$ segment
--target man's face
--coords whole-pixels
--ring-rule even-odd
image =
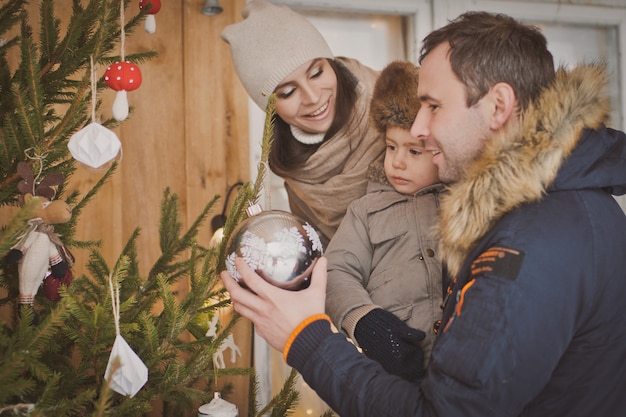
[[[421,107],[411,129],[411,134],[419,139],[424,140],[426,151],[431,152],[433,163],[437,166],[440,179],[445,183],[451,183],[459,180],[467,166],[481,154],[486,140],[492,135],[489,127],[488,108],[481,99],[475,106],[466,107],[466,88],[453,72],[448,57],[449,44],[443,43],[432,50],[423,60],[419,75],[418,94],[421,103]]]

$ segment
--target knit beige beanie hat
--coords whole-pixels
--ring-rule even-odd
[[[334,58],[330,48],[318,30],[302,16],[283,5],[275,5],[266,0],[252,0],[242,11],[243,21],[227,26],[220,35],[230,46],[233,63],[239,78],[250,96],[262,110],[266,109],[268,99],[280,82],[300,66],[313,59],[320,58]]]

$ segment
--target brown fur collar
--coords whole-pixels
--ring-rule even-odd
[[[584,128],[597,128],[606,120],[609,109],[609,101],[606,93],[607,75],[603,65],[584,65],[567,72],[563,67],[558,70],[555,83],[542,94],[539,101],[525,112],[517,125],[511,127],[497,135],[488,143],[482,156],[469,167],[465,178],[449,186],[449,192],[442,199],[439,227],[441,236],[440,250],[452,276],[457,276],[468,254],[502,216],[524,203],[540,200],[546,189],[553,181],[562,163],[575,147]]]

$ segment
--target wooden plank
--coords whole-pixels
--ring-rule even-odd
[[[222,1],[223,13],[213,16],[206,16],[200,12],[203,2],[186,0],[184,8],[183,25],[185,29],[183,42],[184,58],[184,95],[186,143],[187,205],[188,219],[194,219],[210,199],[219,193],[222,198],[209,218],[221,212],[228,188],[237,181],[248,181],[250,177],[249,170],[247,96],[233,69],[228,46],[219,36],[225,26],[241,19],[241,12],[246,0]],[[226,367],[251,367],[252,349],[252,326],[248,320],[242,319],[233,331],[233,338],[243,354],[233,364],[227,361]],[[225,399],[237,405],[240,415],[246,415],[248,404],[248,377],[229,377],[216,382],[220,385],[231,382],[234,391]],[[200,244],[208,245],[212,232],[208,221],[199,239]]]

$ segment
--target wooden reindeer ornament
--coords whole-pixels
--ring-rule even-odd
[[[235,343],[233,334],[229,333],[227,337],[222,342],[217,350],[213,355],[213,361],[216,368],[222,369],[226,367],[224,359],[224,352],[228,349],[232,350],[230,357],[231,363],[235,363],[237,355],[241,357],[241,351]],[[217,337],[218,317],[216,312],[208,323],[208,329],[206,333],[207,337]]]
[[[11,249],[7,255],[6,260],[10,263],[18,263],[19,285],[20,294],[19,299],[19,304],[33,305],[35,296],[44,279],[48,274],[57,279],[64,279],[71,273],[70,268],[74,260],[71,254],[63,244],[58,234],[54,233],[53,225],[65,223],[71,219],[71,208],[65,201],[52,199],[56,193],[53,187],[63,184],[63,175],[56,173],[49,174],[37,184],[30,166],[22,161],[18,165],[18,172],[23,179],[18,185],[18,190],[24,194],[20,196],[20,203],[25,204],[33,200],[37,200],[34,216],[28,222],[30,226],[29,230],[20,237],[18,241]]]

